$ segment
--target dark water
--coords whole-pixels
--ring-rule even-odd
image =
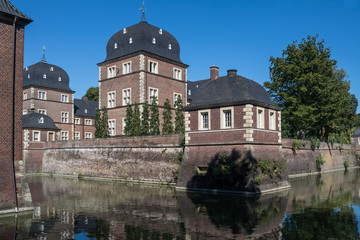
[[[0,217],[0,239],[133,239],[164,240],[217,239],[359,239],[360,201],[360,171],[340,172],[291,180],[292,190],[266,196],[247,198],[236,195],[216,195],[197,193],[176,192],[174,188],[91,181],[72,179],[37,177],[27,177],[32,194],[34,204],[37,206],[34,212]]]

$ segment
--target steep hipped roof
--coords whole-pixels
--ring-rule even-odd
[[[107,44],[107,56],[105,62],[140,51],[144,51],[169,59],[177,62],[182,63],[180,57],[180,47],[176,39],[168,32],[164,30],[154,26],[144,21],[142,21],[134,25],[123,29],[113,35],[109,40]]]
[[[79,99],[74,99],[74,112],[75,116],[81,116],[86,117],[95,118],[96,112],[97,107],[98,109],[99,103],[95,101],[91,101]]]
[[[220,77],[214,80],[209,79],[192,82],[188,82],[188,99],[191,100],[190,104],[184,109],[189,110],[214,107],[219,107],[243,104],[252,104],[266,107],[274,109],[281,109],[273,103],[265,89],[259,84],[254,81],[235,74],[236,75]]]
[[[24,23],[25,21],[25,25],[31,22],[32,22],[32,20],[16,8],[7,0],[0,0],[0,13],[6,14],[8,15],[15,16],[23,20]]]
[[[354,137],[360,137],[360,127],[358,127],[355,131],[353,135],[351,136]]]
[[[37,86],[49,88],[57,90],[62,90],[74,92],[69,88],[69,77],[67,73],[61,68],[55,65],[49,64],[42,61],[25,68],[23,72],[23,87],[32,86]]]
[[[23,115],[23,128],[43,129],[54,130],[60,130],[55,124],[52,118],[46,115],[38,113],[31,113]]]

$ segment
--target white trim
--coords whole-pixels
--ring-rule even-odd
[[[92,139],[92,132],[85,132],[85,139]],[[86,136],[89,135],[89,137]]]
[[[173,78],[178,80],[182,80],[182,70],[178,68],[175,68],[174,66],[173,71]]]
[[[41,140],[41,131],[32,131],[32,141],[40,142]],[[39,134],[38,135],[38,139],[36,141],[35,138],[35,133]]]
[[[272,130],[276,130],[276,111],[273,110],[269,110],[269,129]],[[272,120],[273,122],[270,121]],[[272,115],[273,113],[273,117]]]
[[[224,108],[220,108],[220,129],[233,129],[234,127],[234,107],[222,107]],[[226,123],[225,117],[225,112],[229,112],[230,110],[231,117],[230,115],[231,126],[226,127],[225,125]]]
[[[207,110],[199,110],[198,113],[198,130],[210,130],[211,128],[211,110],[209,109],[205,109]],[[203,124],[205,113],[207,113],[207,121],[208,127],[206,128],[204,128]]]
[[[230,128],[226,129],[212,130],[203,130],[193,131],[189,131],[187,132],[192,134],[196,133],[200,133],[209,132],[209,133],[213,132],[217,132],[234,131],[246,131],[250,130],[262,132],[277,133],[280,131],[270,130],[254,128],[250,128],[246,127],[247,128]]]
[[[47,110],[45,109],[38,109],[38,113],[45,115],[47,114]]]
[[[256,110],[256,114],[257,128],[264,129],[265,127],[265,109],[260,107],[257,107]],[[261,112],[259,115],[260,110]],[[259,117],[260,115],[260,119]]]
[[[61,111],[61,123],[69,123],[69,112]],[[63,121],[63,120],[64,117],[64,120],[67,120],[65,121]],[[62,115],[65,114],[64,116]]]
[[[174,92],[173,95],[173,103],[174,107],[178,98],[179,95],[182,100],[182,95],[183,94],[179,93]]]
[[[69,95],[67,94],[61,94],[61,102],[68,103],[69,101]]]
[[[69,131],[61,131],[60,136],[61,141],[68,141],[69,139]],[[65,138],[67,139],[63,139],[63,137]],[[63,135],[64,132],[64,137]]]
[[[108,119],[109,133],[110,136],[115,136],[116,134],[116,119]],[[112,124],[109,123],[113,123],[113,127],[112,125],[111,127]]]
[[[48,131],[47,134],[47,141],[55,141],[56,137],[55,135],[56,135],[54,131]],[[50,135],[51,132],[53,135],[53,139],[49,139]]]
[[[84,125],[88,125],[91,126],[92,124],[92,119],[85,119],[84,121]],[[87,121],[89,121],[89,124],[87,124]]]
[[[132,63],[131,61],[127,61],[127,62],[122,63],[122,73],[123,75],[128,74],[132,72]]]
[[[125,124],[126,126],[125,121],[126,117],[123,117],[122,120],[122,135],[125,135]]]
[[[80,140],[81,139],[80,132],[79,131],[75,131],[74,134],[74,140]],[[78,133],[78,137],[76,136]]]
[[[116,76],[116,65],[114,65],[107,68],[107,78],[112,78]]]
[[[155,61],[151,60],[149,60],[148,67],[148,71],[151,73],[158,74],[158,71],[159,63]]]
[[[159,96],[158,98],[159,93],[159,89],[157,88],[149,87],[148,90],[148,100],[149,104],[152,104],[152,97],[155,96],[157,97],[157,100],[159,104]],[[151,94],[152,93],[154,94]]]
[[[126,105],[131,104],[131,88],[124,88],[126,89],[122,89],[122,105],[124,106],[128,106]],[[127,100],[127,99],[129,99],[128,103]]]
[[[74,118],[74,124],[77,125],[81,124],[81,122],[80,118]],[[78,124],[77,122],[78,119]]]
[[[45,100],[47,99],[47,92],[46,91],[38,90],[38,99]]]
[[[116,91],[110,91],[112,92],[108,92],[107,95],[107,108],[115,108],[116,106]]]

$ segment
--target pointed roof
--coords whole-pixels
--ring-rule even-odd
[[[26,25],[33,21],[27,16],[16,8],[7,0],[0,0],[0,13],[2,13],[6,15],[15,16],[23,20],[23,24]]]

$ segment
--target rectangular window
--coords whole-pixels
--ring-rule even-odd
[[[276,126],[275,121],[276,123],[275,118],[276,120],[275,115],[276,117],[275,111],[269,111],[269,129],[272,130],[276,130]]]
[[[68,136],[68,131],[62,131],[61,134],[61,139],[62,141],[66,141],[70,138]]]
[[[24,92],[23,95],[23,100],[27,100],[27,92]]]
[[[61,102],[69,102],[69,96],[65,94],[61,94]]]
[[[40,132],[38,131],[33,131],[33,141],[40,141]]]
[[[114,108],[116,105],[115,99],[116,95],[115,91],[111,92],[108,92],[108,108]]]
[[[181,69],[174,68],[173,73],[173,78],[177,79],[178,80],[182,80],[182,78],[181,71],[182,73]]]
[[[85,119],[85,125],[92,125],[92,120],[90,119]]]
[[[130,104],[131,104],[131,88],[126,88],[128,89],[123,89],[123,104],[124,106]]]
[[[85,132],[85,139],[92,139],[92,133],[90,132]]]
[[[75,118],[74,120],[74,124],[76,124],[76,125],[80,124],[80,118]]]
[[[123,63],[123,74],[126,74],[131,73],[132,69],[131,71],[131,62],[127,62]]]
[[[156,73],[157,75],[158,71],[158,63],[153,61],[149,61],[149,72],[154,73]]]
[[[74,140],[80,140],[80,132],[75,132],[74,135]]]
[[[110,66],[112,67],[108,67],[108,76],[106,77],[111,78],[116,76],[116,66]]]
[[[38,91],[38,99],[46,100],[46,92],[44,91]]]
[[[174,106],[175,106],[177,101],[178,101],[179,98],[182,99],[182,94],[176,93],[174,93]]]
[[[156,88],[151,88],[150,86],[149,91],[149,104],[152,104],[152,101],[153,97],[156,97],[158,101],[158,89]]]
[[[109,135],[111,136],[115,136],[116,134],[116,120],[114,119],[110,119],[109,121],[108,119],[109,131]]]
[[[64,123],[68,123],[68,121],[69,113],[67,112],[61,112],[61,122]]]
[[[204,111],[199,111],[199,118],[198,120],[199,124],[198,129],[201,130],[209,130],[210,128],[210,110],[202,110]]]
[[[126,125],[125,118],[126,117],[122,118],[122,135],[125,135],[125,127]]]
[[[264,128],[264,109],[262,108],[257,108],[257,128]]]
[[[45,115],[46,115],[46,110],[44,109],[38,109],[38,113]]]

